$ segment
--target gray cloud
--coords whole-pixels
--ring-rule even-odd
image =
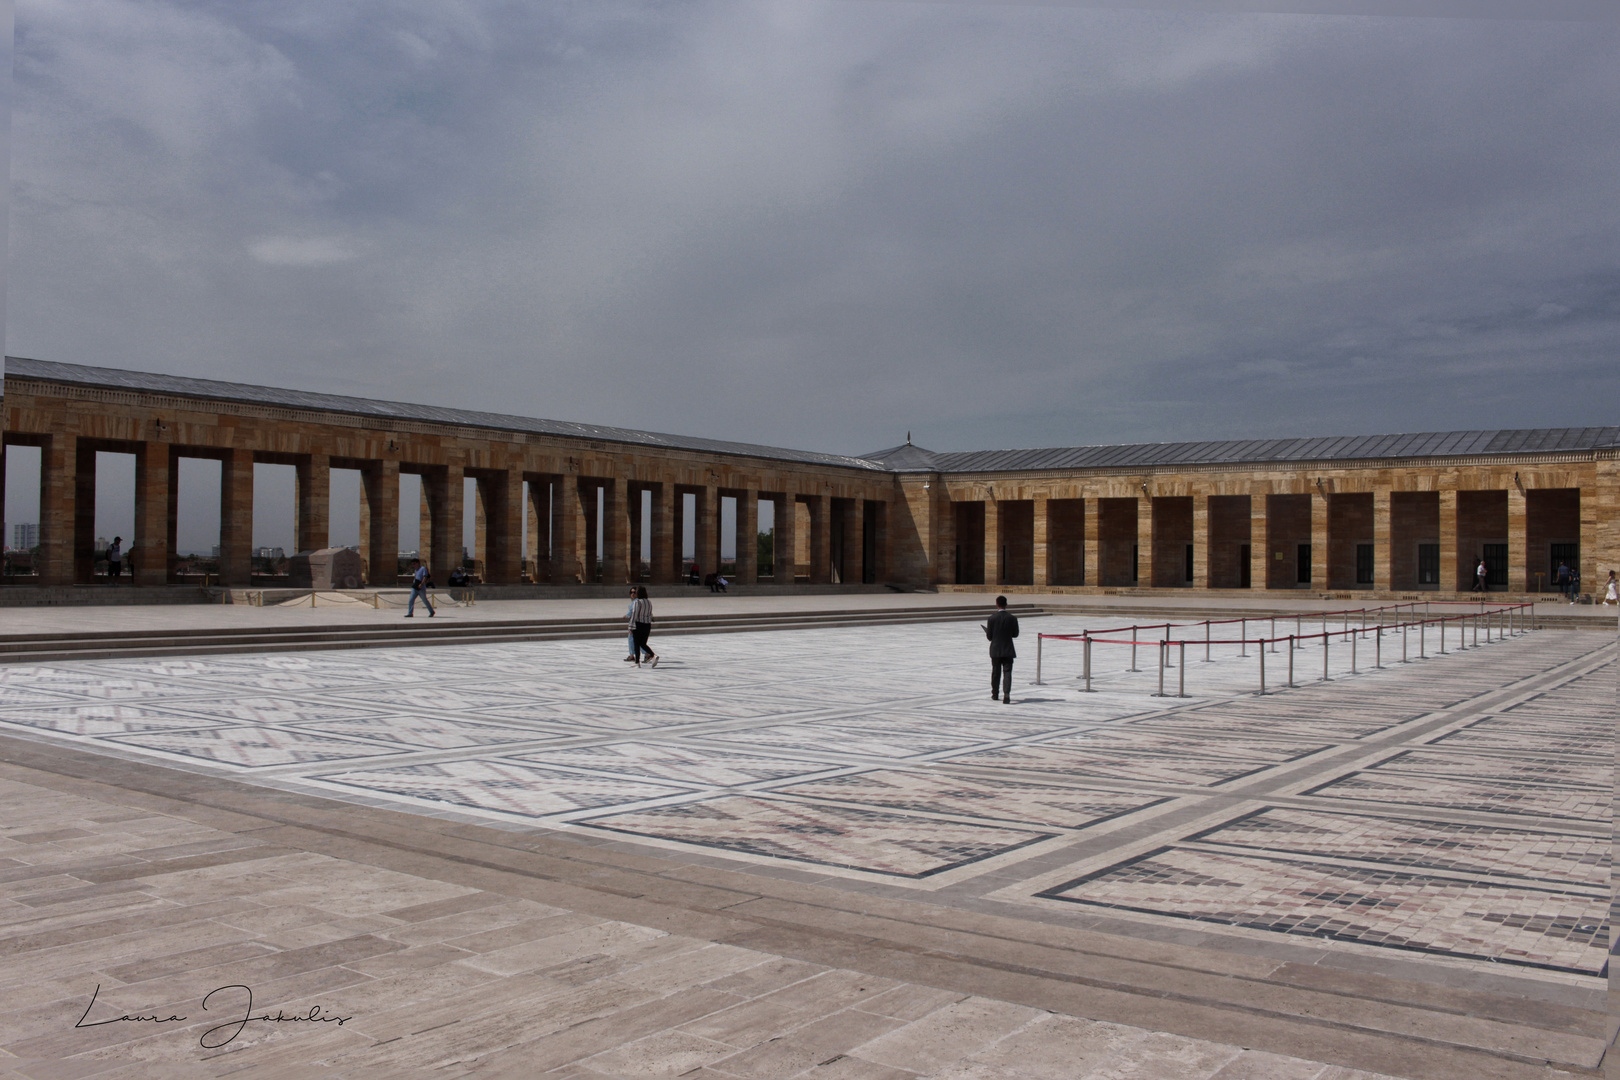
[[[8,351],[18,354],[857,452],[895,443],[908,428],[936,448],[1614,422],[1620,318],[1615,199],[1620,28],[1607,24],[883,3],[516,4],[29,0],[18,6]]]

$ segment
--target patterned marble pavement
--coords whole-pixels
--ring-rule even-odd
[[[659,669],[623,665],[616,642],[590,641],[0,667],[0,730],[290,790],[517,829],[555,828],[604,842],[850,889],[1176,941],[1195,925],[1205,941],[1238,951],[1287,945],[1304,961],[1324,950],[1520,972],[1523,978],[1593,980],[1606,969],[1615,644],[1589,631],[1543,631],[1371,672],[1366,649],[1352,674],[1348,649],[1333,649],[1325,682],[1318,650],[1296,653],[1296,687],[1257,698],[1258,657],[1188,649],[1187,698],[1156,698],[1157,670],[1129,672],[1126,652],[1098,649],[1094,694],[1079,693],[1077,653],[1055,643],[1043,652],[1044,685],[1031,685],[1033,641],[1025,646],[1014,705],[987,701],[982,638],[974,626],[947,624],[680,637],[662,641]],[[1029,620],[1024,630],[1069,633],[1100,624],[1076,617]]]

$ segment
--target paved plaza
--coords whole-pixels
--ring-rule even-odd
[[[602,640],[92,661],[0,667],[5,820],[0,1045],[25,1076],[129,1075],[136,1062],[212,1075],[350,1075],[486,1075],[782,1077],[1183,1077],[1520,1076],[1592,1071],[1613,1031],[1606,1014],[1616,651],[1613,634],[1561,629],[1448,642],[1367,638],[1321,647],[1294,652],[1267,652],[1263,698],[1256,647],[1189,644],[1160,697],[1156,649],[1095,646],[1093,693],[1081,693],[1079,644],[1047,640],[1035,685],[1036,634],[1080,634],[1121,620],[1060,616],[1025,619],[1012,705],[990,700],[983,634],[963,623],[656,637],[657,669],[622,663],[623,642]],[[210,1052],[188,1034],[72,1025],[97,984],[110,1010],[167,1009],[235,981],[299,1009],[324,1002],[355,1016],[339,1030],[253,1032]]]

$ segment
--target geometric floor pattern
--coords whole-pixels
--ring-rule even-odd
[[[1604,972],[1610,937],[1608,906],[1616,664],[1613,638],[1588,631],[1540,631],[1403,664],[1387,639],[1383,671],[1335,644],[1325,682],[1319,649],[1295,653],[1296,689],[1279,686],[1286,658],[1267,655],[1268,695],[1259,698],[1257,655],[1188,647],[1186,669],[1166,671],[1167,690],[1185,681],[1189,697],[1155,697],[1160,675],[1144,655],[1132,673],[1127,649],[1094,648],[1094,694],[1080,693],[1078,651],[1066,642],[1042,646],[1042,685],[1033,684],[1036,633],[1077,633],[1102,621],[1058,617],[1025,620],[1013,705],[988,700],[983,638],[973,624],[941,624],[684,636],[661,639],[658,669],[622,664],[622,641],[597,640],[0,666],[0,731],[331,798],[524,829],[543,828],[752,872],[1068,925],[1097,925],[1176,942],[1192,928],[1225,948],[1392,957],[1519,972],[1523,978],[1588,981]]]

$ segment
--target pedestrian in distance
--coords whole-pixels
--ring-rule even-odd
[[[698,585],[702,583],[702,575],[698,563],[695,561],[691,563],[688,576],[688,584],[693,585]]]
[[[1019,634],[1019,624],[1017,618],[1007,610],[1007,600],[1005,596],[998,596],[995,601],[997,610],[983,627],[986,636],[990,643],[989,652],[992,664],[992,701],[1000,695],[1002,703],[1010,703],[1012,672],[1016,651],[1013,641]]]
[[[107,574],[109,583],[116,584],[121,575],[122,549],[122,540],[121,536],[115,536],[107,551],[107,559],[108,565]]]
[[[1568,599],[1569,593],[1571,570],[1566,562],[1561,561],[1555,575],[1555,581],[1561,595]]]
[[[1580,601],[1580,575],[1578,566],[1569,568],[1569,602],[1572,606]]]
[[[1615,570],[1609,570],[1604,597],[1602,603],[1604,607],[1613,604],[1620,605],[1620,581],[1617,581],[1617,575]]]
[[[1475,571],[1474,580],[1472,591],[1482,593],[1487,591],[1487,584],[1488,570],[1484,560],[1480,557]]]
[[[435,616],[436,612],[429,594],[432,583],[430,571],[419,559],[413,559],[410,564],[412,569],[412,589],[406,615],[407,618],[413,617],[415,604],[419,597],[426,607],[430,618]]]
[[[636,587],[633,591],[634,598],[629,611],[629,623],[632,639],[633,661],[640,667],[643,655],[650,659],[651,666],[657,667],[659,656],[651,650],[647,643],[652,627],[652,608],[645,585]]]

